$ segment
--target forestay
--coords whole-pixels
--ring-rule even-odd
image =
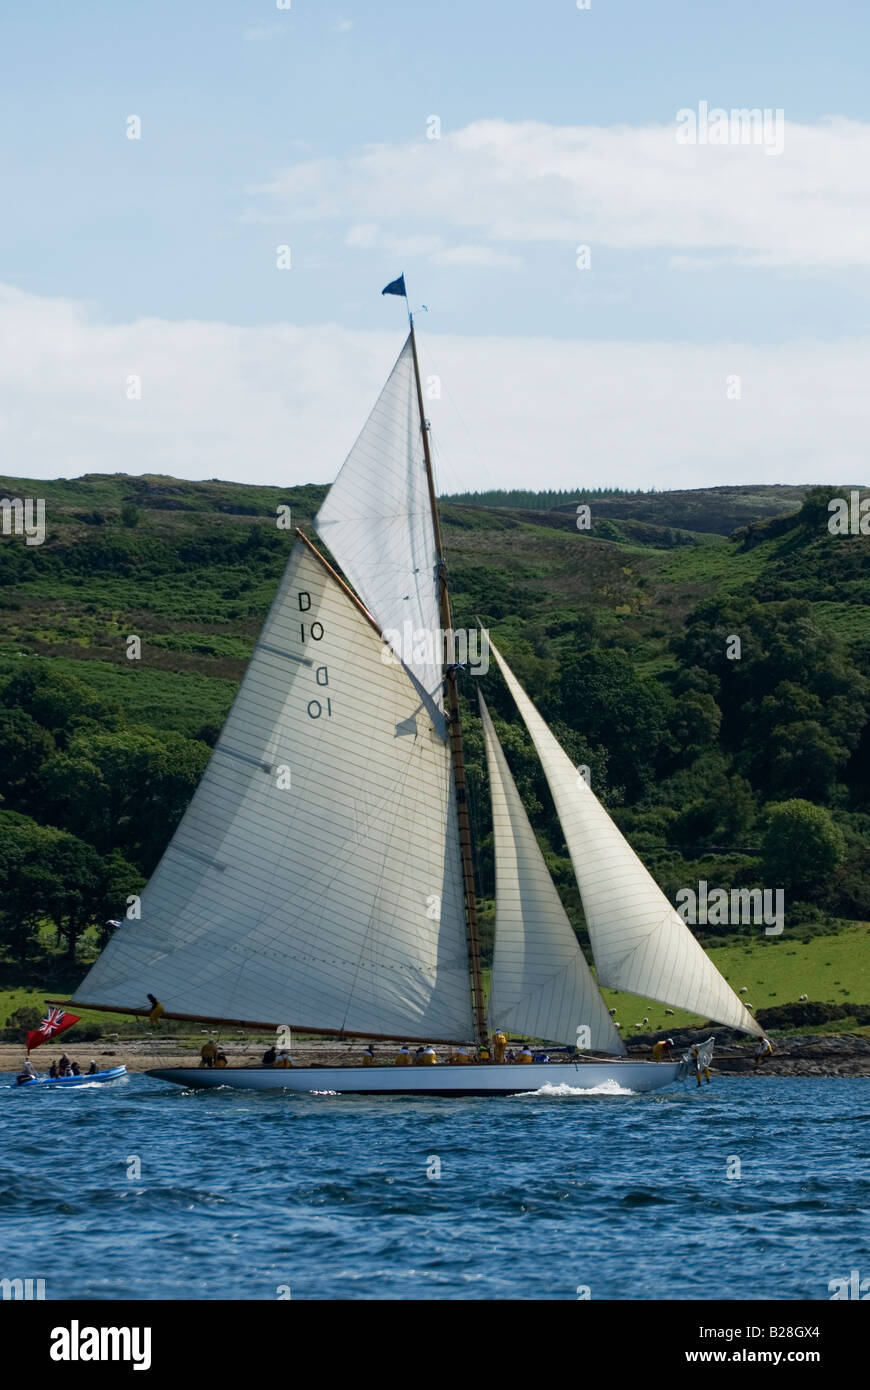
[[[762,1031],[680,918],[548,728],[490,638],[490,645],[537,750],[555,803],[579,887],[600,984],[669,1004],[749,1033],[762,1035]]]
[[[390,630],[400,635],[390,641],[398,656],[406,662],[437,709],[443,709],[442,674],[436,639],[441,626],[437,550],[425,461],[410,334],[373,410],[344,463],[315,520],[316,529],[382,631]]]
[[[488,765],[493,817],[496,884],[495,944],[489,1012],[490,1028],[510,1029],[523,1035],[616,1054],[626,1051],[590,971],[552,879],[527,816],[482,696],[480,702]]]
[[[142,920],[123,923],[77,992],[78,1001],[135,1009],[153,992],[169,1013],[354,1033],[451,1041],[473,1036],[457,825],[450,757],[403,666],[382,663],[383,643],[364,613],[312,548],[299,538],[217,746],[195,796],[142,897]]]

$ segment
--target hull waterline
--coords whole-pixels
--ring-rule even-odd
[[[614,1085],[631,1092],[651,1091],[676,1082],[680,1064],[617,1060],[610,1062],[547,1064],[381,1067],[236,1068],[210,1069],[195,1067],[148,1070],[147,1076],[188,1088],[205,1089],[224,1087],[261,1091],[334,1092],[345,1094],[438,1095],[447,1096],[513,1094],[566,1086],[579,1091]]]

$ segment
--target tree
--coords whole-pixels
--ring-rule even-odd
[[[86,839],[102,850],[108,846],[113,830],[108,811],[107,788],[98,767],[84,756],[60,753],[42,765],[37,782],[37,797],[41,819],[59,828],[65,829]]]
[[[0,747],[2,754],[0,761],[0,793],[7,803],[13,807],[26,804],[29,791],[41,766],[55,750],[53,738],[24,709],[0,707]]]
[[[802,721],[778,727],[771,739],[771,747],[765,761],[768,769],[767,782],[773,794],[797,796],[810,796],[829,803],[834,794],[839,773],[848,760],[849,751],[816,721]]]
[[[667,724],[672,702],[666,691],[654,681],[638,678],[626,653],[620,650],[593,649],[575,655],[562,663],[559,674],[558,707],[554,709],[552,697],[548,703],[550,718],[559,717],[593,746],[607,750],[610,786],[623,788],[628,801],[639,799],[652,783],[658,759],[667,735]]]
[[[0,945],[4,946],[16,962],[25,962],[35,954],[37,933],[40,921],[44,914],[38,898],[34,896],[26,879],[28,861],[38,856],[44,841],[43,829],[28,817],[11,811],[0,811]]]
[[[0,812],[0,941],[19,962],[34,955],[39,925],[47,918],[55,925],[59,937],[65,940],[68,960],[74,961],[78,938],[85,929],[105,913],[107,890],[113,872],[117,875],[118,865],[104,862],[92,846],[68,833],[39,825],[28,817],[12,812]]]
[[[146,881],[143,875],[116,848],[104,860],[103,897],[100,905],[98,938],[101,949],[107,944],[114,929],[108,925],[110,919],[116,920],[125,916],[129,897],[140,895]]]
[[[99,724],[104,727],[114,727],[118,720],[118,712],[115,706],[99,697],[91,687],[76,678],[62,675],[39,663],[33,662],[11,678],[0,690],[0,704],[8,708],[20,707],[45,729],[56,731],[72,730],[86,724]]]
[[[208,761],[209,751],[203,743],[172,732],[158,738],[137,727],[78,736],[71,742],[69,752],[83,778],[85,763],[98,771],[101,803],[97,809],[97,825],[105,816],[106,838],[96,841],[103,851],[117,846],[136,865],[148,873],[154,866],[185,810]]]
[[[870,683],[858,668],[851,652],[835,634],[818,624],[811,604],[798,600],[761,604],[754,598],[725,595],[705,601],[690,615],[684,635],[673,644],[676,655],[693,670],[707,668],[719,682],[717,701],[722,711],[722,746],[733,753],[735,765],[767,799],[797,795],[812,796],[814,801],[836,800],[837,780],[859,742],[870,706]],[[740,637],[740,655],[736,656],[728,637]]]
[[[820,898],[830,888],[833,876],[845,853],[845,841],[842,833],[827,810],[802,799],[791,800],[769,804],[764,808],[765,829],[762,846],[763,863],[767,885],[779,887],[809,900]]]

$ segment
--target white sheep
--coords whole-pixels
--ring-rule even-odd
[[[799,1002],[808,1002],[808,994],[803,994],[799,996]]]

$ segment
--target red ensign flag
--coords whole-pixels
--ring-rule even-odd
[[[46,1017],[40,1024],[38,1029],[28,1033],[26,1045],[27,1052],[45,1043],[79,1021],[79,1016],[68,1013],[59,1008],[50,1008]]]

